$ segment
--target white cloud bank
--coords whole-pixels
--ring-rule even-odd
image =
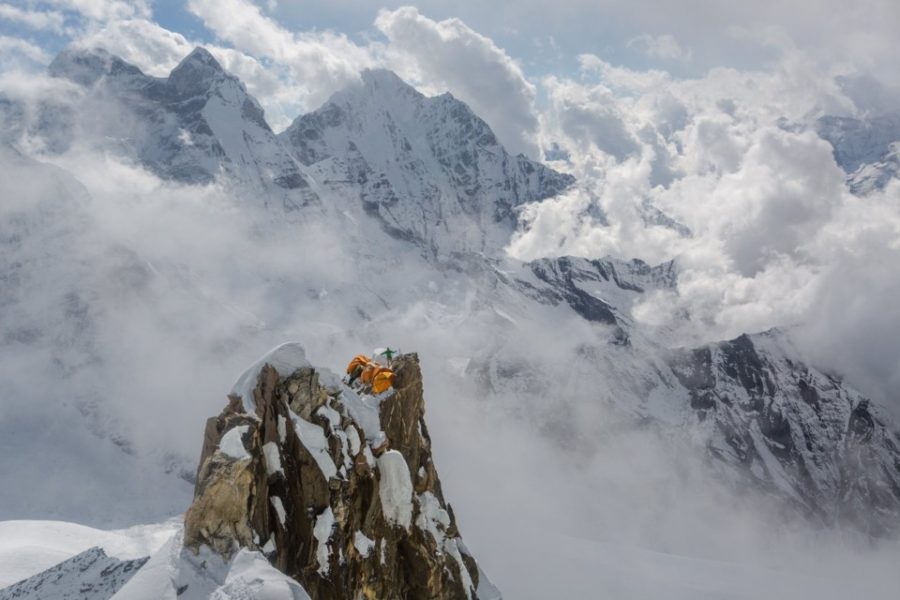
[[[653,263],[674,258],[682,269],[678,295],[656,296],[637,309],[637,317],[659,324],[668,320],[680,326],[685,344],[722,339],[777,326],[794,328],[805,350],[823,367],[851,376],[851,382],[900,412],[896,399],[900,394],[900,319],[892,308],[900,275],[900,186],[895,183],[862,199],[849,193],[830,146],[814,132],[815,119],[825,114],[864,115],[868,109],[838,85],[844,67],[823,70],[805,53],[792,49],[770,68],[754,71],[715,68],[702,78],[679,80],[661,71],[641,72],[615,67],[594,56],[581,57],[581,77],[544,79],[551,106],[543,115],[544,136],[555,141],[571,156],[569,166],[580,179],[581,187],[560,198],[528,207],[522,215],[530,225],[514,239],[509,252],[523,260],[551,254],[638,256]],[[690,237],[647,217],[648,202],[691,230]],[[688,323],[680,320],[685,311],[693,316]]]
[[[812,119],[823,113],[853,114],[858,108],[814,59],[792,50],[768,70],[717,69],[700,78],[682,81],[663,71],[631,71],[586,54],[578,78],[560,75],[532,85],[500,47],[458,20],[433,21],[411,8],[384,12],[377,18],[388,42],[357,43],[337,33],[291,32],[247,2],[228,1],[249,29],[243,32],[222,18],[222,4],[194,1],[190,6],[220,40],[209,49],[270,108],[314,104],[365,65],[391,64],[434,92],[448,86],[498,129],[527,145],[537,136],[561,144],[582,187],[525,211],[531,228],[514,240],[511,251],[525,258],[558,254],[639,256],[653,262],[676,258],[681,266],[679,294],[653,297],[636,311],[640,319],[662,324],[687,310],[693,318],[682,333],[685,343],[792,324],[811,357],[853,376],[853,382],[884,398],[899,385],[900,185],[862,199],[847,194],[828,147],[807,129]],[[220,189],[178,187],[125,164],[76,150],[58,162],[80,177],[92,194],[87,209],[93,223],[61,265],[49,264],[46,281],[53,286],[74,282],[80,292],[99,295],[95,348],[69,347],[77,358],[97,351],[111,366],[103,383],[114,402],[94,417],[124,421],[134,428],[134,444],[196,453],[203,418],[220,410],[228,380],[261,351],[289,334],[312,342],[310,350],[331,365],[390,336],[426,357],[431,432],[445,456],[440,472],[460,507],[462,528],[477,554],[494,564],[509,593],[542,595],[531,584],[582,595],[597,582],[595,564],[548,564],[527,543],[552,538],[564,551],[587,546],[603,558],[602,543],[574,540],[569,535],[614,542],[611,552],[633,545],[738,560],[745,551],[789,579],[795,572],[865,568],[873,588],[889,578],[883,563],[863,555],[849,567],[837,546],[834,560],[815,565],[830,544],[788,546],[756,517],[736,518],[731,499],[701,472],[683,474],[668,452],[643,435],[610,430],[595,458],[574,462],[503,414],[491,414],[474,394],[459,394],[460,381],[448,375],[448,362],[484,342],[484,329],[460,326],[454,315],[434,318],[449,302],[443,291],[402,306],[388,320],[363,329],[321,291],[338,289],[350,278],[341,238],[320,239],[315,231],[291,232],[287,239],[262,239]],[[195,43],[154,23],[140,4],[70,2],[95,22],[83,31],[83,42],[101,42],[153,74],[165,74]],[[19,370],[21,364],[42,366],[44,358],[11,351],[7,379],[22,382],[23,414],[44,416],[48,406],[36,400],[58,393],[40,368]],[[524,349],[569,336],[539,324],[521,334]],[[426,290],[424,276],[401,262],[395,269],[397,289]],[[691,228],[690,238],[647,218],[648,201]],[[81,281],[68,266],[86,254],[93,262]],[[47,60],[40,47],[11,37],[7,43]],[[536,126],[529,117],[539,91],[548,96]],[[131,251],[108,254],[97,240]],[[613,596],[619,580],[603,574]],[[541,577],[522,577],[523,563]]]
[[[459,19],[435,21],[423,15],[414,7],[405,7],[392,11],[383,10],[379,14],[374,25],[388,37],[387,63],[406,79],[422,86],[427,91],[438,93],[448,90],[466,103],[491,125],[501,142],[514,153],[523,153],[533,158],[540,157],[537,145],[538,121],[535,111],[535,87],[527,81],[519,65],[490,39],[474,31]]]
[[[779,326],[813,327],[818,322],[844,323],[840,337],[820,331],[806,335],[821,362],[858,374],[856,383],[883,400],[896,395],[900,369],[863,351],[871,330],[900,332],[900,321],[887,312],[892,282],[900,278],[889,266],[875,278],[868,267],[895,258],[888,231],[897,218],[896,187],[867,197],[864,211],[845,188],[829,147],[809,129],[817,116],[864,114],[872,106],[892,106],[891,88],[841,84],[838,77],[856,76],[860,64],[872,64],[870,53],[861,50],[831,64],[819,47],[800,48],[791,36],[804,37],[791,15],[783,16],[784,28],[761,28],[755,20],[730,36],[755,36],[755,42],[774,48],[779,58],[764,69],[713,68],[700,78],[680,79],[661,69],[638,71],[616,66],[593,54],[580,55],[578,74],[550,76],[530,83],[518,62],[490,39],[457,18],[434,20],[411,6],[379,11],[372,25],[380,36],[360,41],[330,30],[291,31],[250,0],[190,0],[186,6],[214,35],[217,42],[206,47],[258,97],[277,131],[302,112],[313,109],[368,67],[388,66],[429,94],[450,90],[483,117],[512,151],[538,156],[538,143],[555,143],[571,157],[567,167],[580,178],[580,187],[559,198],[526,208],[522,214],[529,227],[512,241],[510,253],[524,259],[554,254],[637,256],[654,263],[676,257],[683,270],[678,298],[658,298],[639,309],[640,317],[657,322],[687,309],[694,316],[684,338],[696,342]],[[82,1],[42,4],[43,12],[7,9],[0,16],[34,27],[59,28],[63,14],[81,16],[75,34],[81,44],[102,46],[155,75],[165,75],[197,42],[154,23],[146,2]],[[644,33],[623,43],[665,64],[693,61],[704,39],[674,14],[671,33]],[[0,37],[0,59],[6,70],[51,59],[43,49],[24,38]],[[840,297],[842,265],[854,264],[854,273],[871,290],[854,316],[821,299]],[[653,215],[651,204],[691,230],[688,238]],[[894,13],[872,0],[875,13],[889,19]],[[726,23],[732,18],[714,10],[709,18]],[[881,245],[872,244],[870,231],[880,230]],[[784,11],[765,5],[767,11],[778,16]],[[900,352],[885,339],[879,346]],[[652,21],[636,19],[654,32]],[[840,36],[842,47],[853,36]],[[680,42],[691,38],[691,49]]]

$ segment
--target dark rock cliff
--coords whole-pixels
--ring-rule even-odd
[[[232,395],[223,413],[207,422],[194,501],[185,517],[185,546],[198,551],[204,544],[227,558],[242,547],[261,551],[277,569],[298,580],[313,599],[367,598],[452,599],[479,598],[480,570],[462,542],[453,512],[444,496],[431,453],[431,442],[426,425],[422,376],[416,354],[405,354],[394,359],[395,387],[378,396],[357,393],[329,372],[320,372],[306,364],[275,367],[266,362],[258,371],[251,398]]]

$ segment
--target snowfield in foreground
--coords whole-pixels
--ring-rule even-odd
[[[159,524],[141,525],[126,529],[106,531],[68,522],[27,520],[0,521],[0,589],[41,572],[92,547],[101,547],[109,556],[124,560],[146,557],[155,552],[180,529],[180,519],[174,519]]]
[[[900,575],[893,584],[877,574],[889,566],[869,564],[867,568],[845,565],[770,568],[669,554],[623,545],[542,533],[537,538],[523,528],[516,540],[495,540],[493,546],[533,547],[545,578],[522,578],[515,575],[521,568],[515,552],[493,552],[489,565],[509,598],[534,599],[555,597],[560,589],[578,592],[583,598],[684,599],[707,599],[806,598],[829,599],[864,598],[878,600],[896,598]],[[0,521],[0,585],[7,586],[23,578],[30,577],[95,545],[112,557],[126,560],[150,555],[150,560],[112,597],[118,600],[198,599],[213,597],[221,600],[274,598],[303,600],[309,598],[299,585],[273,568],[259,552],[240,551],[228,564],[210,552],[195,556],[181,548],[181,525],[175,521],[114,531],[104,531],[69,523],[48,521]],[[34,600],[47,597],[37,594],[18,596],[16,600]],[[107,600],[108,596],[82,596],[81,600]],[[479,547],[489,551],[491,544],[478,539]],[[56,587],[63,588],[66,581],[57,581]]]

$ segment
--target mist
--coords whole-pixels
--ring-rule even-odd
[[[45,450],[56,461],[65,453],[79,457],[37,478],[21,478],[29,497],[55,496],[58,518],[82,516],[93,497],[70,496],[59,505],[57,489],[74,489],[82,477],[97,477],[88,463],[114,467],[105,475],[120,482],[158,472],[153,466],[170,459],[189,472],[199,452],[204,420],[221,410],[234,377],[267,349],[287,339],[302,341],[313,363],[339,372],[348,356],[384,344],[419,353],[425,376],[427,417],[438,467],[468,543],[508,597],[537,598],[553,594],[641,594],[645,597],[759,597],[782,597],[815,589],[819,597],[889,597],[899,582],[890,565],[900,556],[895,542],[873,544],[849,532],[817,531],[780,513],[770,498],[740,495],[713,474],[699,449],[684,436],[657,426],[642,426],[615,405],[616,386],[577,366],[577,348],[606,341],[610,331],[577,323],[511,322],[481,311],[462,275],[437,276],[420,257],[396,253],[372,258],[385,267],[370,281],[349,264],[354,236],[324,228],[335,215],[322,214],[312,226],[254,221],[224,189],[176,186],[107,157],[77,150],[54,161],[82,177],[76,219],[66,214],[54,223],[66,232],[51,236],[66,249],[58,263],[35,266],[34,287],[19,302],[48,295],[56,286],[89,298],[90,329],[72,335],[73,353],[93,355],[90,364],[65,364],[74,374],[55,380],[45,374],[57,341],[19,348],[4,377],[5,421],[30,436],[35,428],[46,431]],[[534,388],[487,392],[464,369],[484,348],[504,346],[512,358],[540,358],[540,383]],[[125,438],[132,447],[91,457],[90,434],[73,436],[87,412],[101,436]],[[190,498],[184,493],[182,506],[145,497],[147,519],[177,514]],[[141,493],[173,486],[157,481],[106,499],[105,512]],[[29,516],[38,516],[46,507],[37,502]],[[19,453],[17,459],[30,464],[36,457]],[[370,319],[359,318],[358,306],[370,311]],[[4,435],[7,445],[29,445]],[[36,308],[12,304],[24,313]]]
[[[627,349],[609,344],[616,332],[553,307],[494,306],[493,274],[464,263],[437,270],[424,250],[387,236],[365,212],[323,192],[321,206],[282,215],[264,211],[258,194],[222,181],[190,186],[162,180],[103,138],[108,133],[78,111],[93,110],[70,85],[30,75],[5,75],[4,90],[26,104],[17,150],[0,151],[0,445],[0,469],[17,482],[0,493],[0,518],[59,518],[112,527],[171,517],[188,508],[205,419],[221,411],[234,378],[267,350],[290,339],[302,343],[312,364],[339,372],[353,355],[384,345],[419,354],[425,379],[427,417],[439,473],[469,547],[508,598],[589,597],[705,598],[742,597],[893,598],[900,587],[898,540],[874,541],[850,530],[814,526],[767,494],[746,490],[716,468],[679,410],[687,398],[651,398],[662,421],[648,424],[631,400],[651,394],[628,383],[640,365],[664,363],[657,347],[638,335]],[[307,93],[317,100],[364,65],[389,63],[438,92],[487,61],[500,83],[484,98],[473,88],[461,92],[475,106],[499,106],[505,94],[516,94],[515,112],[501,129],[532,154],[555,143],[565,157],[552,164],[577,176],[580,184],[564,195],[522,209],[523,226],[495,268],[515,270],[524,261],[549,256],[641,258],[653,264],[675,259],[680,272],[677,291],[648,294],[631,309],[633,321],[687,347],[777,327],[787,328],[812,363],[841,376],[900,416],[900,314],[897,307],[900,224],[900,183],[859,198],[849,192],[829,145],[814,133],[814,119],[824,114],[867,115],[866,91],[841,89],[834,73],[794,48],[769,68],[743,72],[719,68],[683,81],[659,70],[629,70],[583,54],[579,74],[531,82],[503,50],[460,23],[436,22],[408,10],[383,13],[378,19],[393,48],[358,52]],[[49,94],[80,128],[61,140],[44,140],[31,129]],[[443,42],[451,26],[475,47],[464,66],[444,64],[454,49]],[[402,49],[421,34],[435,45],[433,64],[412,58]],[[271,96],[290,97],[280,80]],[[137,122],[115,128],[141,135]],[[165,53],[191,47],[183,38]],[[495,377],[499,362],[511,376]],[[288,52],[285,65],[305,55]],[[536,89],[549,104],[537,107]]]

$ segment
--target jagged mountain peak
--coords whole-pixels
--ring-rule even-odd
[[[399,92],[408,94],[412,96],[425,99],[425,96],[405,81],[392,70],[384,68],[372,68],[363,70],[360,74],[361,81],[366,89],[371,92]]]
[[[334,107],[340,107],[346,112],[355,114],[375,111],[389,113],[399,118],[417,112],[428,99],[394,72],[384,68],[362,69],[357,79],[331,95],[324,105],[314,112],[318,112]],[[303,120],[308,115],[300,115],[294,121],[291,126]]]
[[[126,75],[137,77],[146,77],[142,71],[137,67],[110,53],[104,49],[96,47],[89,47],[71,46],[61,51],[54,59],[48,67],[48,71],[51,76],[68,79],[83,86],[89,87],[105,76],[114,76]]]
[[[207,67],[216,71],[225,72],[220,64],[208,50],[202,46],[198,46],[193,49],[179,64],[174,70],[177,70],[181,67],[190,64]]]
[[[197,47],[178,64],[171,72],[167,81],[182,95],[193,95],[205,92],[217,83],[221,83],[227,80],[236,83],[243,89],[243,85],[239,83],[238,79],[226,72],[217,60],[204,47]]]
[[[462,127],[474,134],[470,137],[481,146],[500,146],[499,142],[488,124],[465,103],[448,91],[435,96],[427,96],[389,69],[378,68],[361,71],[359,85],[351,85],[333,95],[328,104],[340,105],[347,113],[384,113],[393,121],[413,124],[417,127],[429,129],[441,128],[445,130]]]
[[[210,548],[229,562],[240,548],[263,555],[276,569],[300,582],[307,593],[319,599],[378,597],[500,600],[496,592],[464,545],[452,510],[446,500],[432,456],[432,444],[425,421],[424,387],[417,354],[402,354],[391,359],[392,385],[378,394],[364,385],[352,385],[327,370],[312,367],[299,343],[287,343],[266,354],[237,380],[224,411],[207,422],[194,502],[185,515],[184,547],[198,554]]]
[[[427,255],[439,258],[468,251],[498,256],[518,225],[517,207],[525,203],[542,200],[558,193],[573,183],[574,178],[505,151],[488,125],[465,104],[449,94],[426,97],[389,70],[364,70],[359,81],[334,94],[320,109],[299,117],[279,137],[300,164],[315,167],[340,196],[358,195],[368,214],[378,217],[390,235],[417,243]]]
[[[73,48],[63,51],[50,65],[50,73],[79,83],[86,88],[77,101],[66,135],[90,139],[96,146],[106,148],[111,144],[117,156],[132,160],[163,178],[189,184],[222,183],[226,188],[247,190],[265,206],[276,205],[291,210],[319,202],[293,159],[275,136],[265,119],[263,109],[238,78],[226,71],[207,49],[197,46],[164,78],[149,76],[133,65],[100,48]],[[44,126],[37,134],[53,141],[55,132]],[[77,129],[80,120],[92,123],[88,129]],[[115,116],[107,119],[91,119],[98,114]],[[65,150],[69,143],[55,143]]]
[[[776,328],[757,334],[744,334],[732,340],[710,344],[696,349],[675,351],[670,362],[673,372],[689,393],[690,403],[706,433],[709,455],[724,465],[740,465],[753,488],[773,491],[814,521],[851,526],[879,538],[896,531],[900,502],[900,444],[887,416],[836,376],[803,363],[787,332]]]

